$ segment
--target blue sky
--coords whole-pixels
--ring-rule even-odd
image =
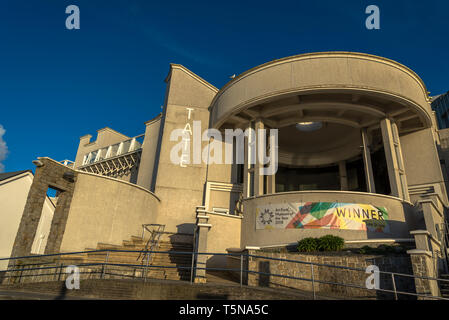
[[[369,53],[393,59],[413,69],[423,79],[432,95],[449,91],[449,2],[444,0],[410,1],[380,1],[374,0],[318,1],[157,1],[131,0],[113,1],[85,0],[81,1],[47,0],[1,0],[0,6],[0,170],[9,171],[33,169],[31,161],[40,156],[48,156],[56,160],[74,160],[80,137],[89,133],[96,137],[96,130],[107,126],[132,137],[144,132],[144,122],[157,115],[164,100],[165,88],[164,80],[169,70],[169,63],[180,63],[219,88],[227,82],[230,76],[271,60],[301,53],[323,51],[352,51]],[[365,25],[365,8],[372,3],[380,8],[380,30],[366,30]],[[80,30],[67,30],[65,8],[72,3],[80,8]]]

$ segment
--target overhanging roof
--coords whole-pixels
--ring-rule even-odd
[[[10,172],[4,173],[0,173],[0,181],[2,181],[18,175],[22,174],[26,172],[28,172],[32,173],[32,171],[30,170],[21,170],[23,171]]]

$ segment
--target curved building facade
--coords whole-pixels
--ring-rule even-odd
[[[64,202],[67,209],[64,227],[51,229],[59,243],[47,244],[48,251],[82,250],[87,242],[76,239],[87,236],[90,247],[98,240],[118,245],[125,232],[137,232],[141,224],[161,224],[172,234],[197,234],[197,251],[224,252],[229,248],[267,247],[291,244],[305,237],[336,234],[353,243],[415,241],[416,234],[427,234],[435,249],[442,244],[440,231],[448,201],[437,150],[439,144],[438,131],[426,87],[417,74],[402,64],[385,58],[361,53],[341,52],[325,52],[299,55],[272,61],[246,71],[218,89],[183,66],[172,63],[166,80],[167,86],[162,114],[145,123],[145,134],[131,138],[108,128],[99,130],[96,141],[91,142],[90,134],[81,138],[76,158],[70,169],[80,179],[68,187],[50,183],[61,178],[54,176],[46,185],[55,188],[69,188],[77,199]],[[88,209],[90,219],[100,225],[107,221],[109,233],[85,236],[76,229],[88,221],[70,215],[80,208]],[[237,161],[237,137],[211,148],[219,135],[225,136],[227,131],[250,132],[251,128],[262,135],[243,135],[243,161]],[[277,155],[276,170],[268,174],[261,172],[269,165],[251,151],[254,143]],[[24,218],[33,216],[40,209],[32,204],[25,207]],[[37,169],[36,179],[44,179],[44,166],[57,164],[44,159],[45,165]],[[119,211],[100,209],[113,198]],[[26,254],[27,249],[17,236],[16,253]],[[116,179],[125,180],[127,185],[115,189]],[[219,256],[209,261],[218,265],[224,263]],[[230,161],[224,161],[225,155],[228,150],[233,150]],[[110,232],[119,227],[120,238]],[[115,179],[95,179],[94,176],[108,176]],[[209,161],[220,154],[223,161]],[[103,186],[112,192],[101,193]],[[181,154],[179,162],[172,160]],[[135,224],[125,228],[120,224]],[[118,224],[111,222],[109,213]],[[133,198],[133,189],[139,197]],[[207,129],[214,134],[203,133]]]
[[[211,104],[211,126],[215,128],[255,128],[278,129],[278,142],[279,168],[276,174],[269,176],[260,176],[257,162],[254,167],[245,162],[243,190],[244,216],[242,224],[242,245],[259,246],[294,242],[299,238],[333,233],[352,240],[379,238],[408,238],[410,229],[418,228],[415,210],[416,190],[429,183],[438,192],[446,205],[447,199],[436,149],[436,129],[425,84],[412,70],[392,60],[365,54],[341,52],[305,54],[272,61],[245,72],[228,83],[217,93]]]

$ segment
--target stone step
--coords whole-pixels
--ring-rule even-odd
[[[155,251],[163,251],[168,253],[154,253],[150,254],[151,261],[150,266],[162,266],[151,268],[144,270],[146,254],[143,252],[137,252],[148,250],[152,244],[138,236],[131,236],[130,239],[123,240],[121,245],[117,245],[106,243],[98,243],[96,249],[86,248],[85,251],[106,250],[121,250],[116,252],[115,251],[93,252],[74,256],[69,261],[75,261],[79,263],[92,264],[97,264],[99,265],[81,267],[81,272],[97,272],[93,277],[98,276],[103,272],[104,268],[103,264],[107,257],[108,263],[116,264],[135,265],[131,267],[107,265],[106,268],[107,277],[111,277],[120,278],[120,275],[134,277],[142,277],[144,272],[146,272],[146,276],[150,278],[175,280],[190,279],[190,270],[192,258],[192,254],[178,254],[174,252],[193,252],[192,239],[194,238],[190,235],[167,233],[162,234],[157,246],[152,249]],[[84,276],[89,277],[90,275],[84,273]]]
[[[149,265],[152,266],[169,267],[173,267],[169,269],[179,268],[180,270],[192,266],[189,264],[184,264],[169,262],[163,261],[159,261],[157,262],[153,262]],[[116,264],[133,265],[132,268],[139,267],[145,267],[145,265],[140,262],[136,262],[124,260],[111,260],[107,262],[110,264]],[[90,260],[83,263],[96,263],[100,264],[104,263],[104,260]]]
[[[137,248],[123,247],[125,248],[118,248],[113,250],[117,250],[117,251],[107,251],[95,253],[90,253],[93,254],[102,254],[104,253],[105,255],[109,252],[110,255],[114,254],[115,255],[121,254],[122,255],[143,255],[147,253],[145,252],[148,252],[152,255],[156,255],[160,256],[164,255],[177,256],[183,257],[181,256],[190,256],[191,258],[191,254],[192,250],[174,250],[171,248],[159,248],[149,251]]]
[[[152,249],[155,251],[180,251],[182,252],[187,251],[189,252],[193,250],[193,247],[188,245],[180,245],[174,244],[176,245],[170,244],[160,244],[156,247]],[[133,246],[131,247],[136,250],[143,251],[150,250],[151,246],[148,246],[148,248],[144,245],[135,245]],[[129,248],[132,246],[125,246],[127,247],[125,248]]]
[[[150,255],[151,259],[157,259],[172,260],[187,261],[191,261],[192,259],[192,255],[180,255],[171,253],[165,254],[166,253],[162,254],[154,253]]]
[[[129,240],[123,240],[122,242],[122,246],[127,247],[131,247],[129,246],[134,247],[135,245],[135,243]]]
[[[142,243],[145,241],[143,240],[142,239],[142,238],[138,236],[131,236],[131,241],[134,243]]]
[[[178,259],[160,258],[152,257],[150,265],[177,266],[191,266],[191,259],[184,259],[186,260]],[[109,256],[107,263],[119,263],[137,265],[144,265],[147,263],[141,259],[137,260],[134,256],[133,258],[116,256]],[[81,261],[83,263],[105,263],[106,261],[105,257],[100,257],[90,257]]]
[[[141,259],[148,256],[145,252],[130,252],[107,252],[89,253],[85,256],[81,256],[76,258],[103,258],[103,259],[107,257],[112,258],[119,257],[117,258],[137,259],[137,258]],[[186,261],[191,261],[193,255],[189,254],[181,254],[172,252],[164,253],[159,253],[150,253],[151,259],[162,259]]]
[[[118,249],[116,250],[120,249],[121,246],[117,245],[110,244],[106,243],[98,243],[97,246],[97,250],[114,249]]]
[[[140,244],[140,245],[132,243],[125,243],[125,245],[115,245],[103,243],[98,243],[96,250],[105,250],[109,249],[114,250],[123,250],[144,251],[148,250],[152,247],[150,246],[147,248],[145,244]],[[193,250],[192,246],[188,244],[166,243],[161,243],[156,247],[152,249],[155,251],[178,251],[185,252],[185,251],[189,252]],[[86,249],[87,252],[91,249]]]

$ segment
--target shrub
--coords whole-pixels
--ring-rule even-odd
[[[389,245],[381,244],[383,245],[379,245],[377,248],[379,252],[387,254],[388,253],[394,253],[395,251],[395,250],[394,246],[390,245]]]
[[[373,253],[374,249],[371,247],[366,245],[364,246],[363,247],[359,249],[359,253],[364,254],[369,254]]]
[[[390,245],[382,244],[375,248],[366,245],[359,249],[359,253],[362,254],[388,254],[403,253],[407,250],[404,247],[395,245]]]
[[[344,245],[344,239],[340,237],[331,235],[327,235],[318,239],[318,249],[321,251],[339,251],[343,249]]]
[[[310,252],[317,251],[318,249],[318,239],[309,237],[298,241],[298,245],[297,248],[299,252]]]

